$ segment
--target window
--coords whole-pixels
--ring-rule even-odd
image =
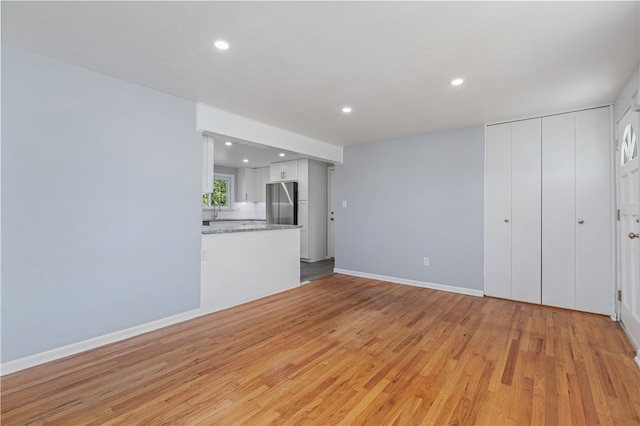
[[[632,125],[628,124],[624,131],[622,143],[621,156],[622,165],[624,165],[633,159],[637,157],[638,153],[638,148],[636,132]]]
[[[231,208],[233,203],[233,175],[219,174],[214,174],[213,193],[202,193],[202,207],[211,207],[215,206],[225,208]]]

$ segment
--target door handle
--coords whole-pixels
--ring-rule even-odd
[[[580,220],[579,219],[578,224],[584,224],[584,220]]]
[[[331,221],[334,221],[334,218],[330,218]]]
[[[638,233],[634,233],[633,232],[629,233],[628,237],[631,239],[640,238],[640,235]]]
[[[509,220],[508,219],[504,219],[504,220],[505,223],[509,223]]]

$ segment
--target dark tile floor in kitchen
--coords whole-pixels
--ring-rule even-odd
[[[312,263],[300,262],[300,281],[303,282],[308,281],[312,281],[329,276],[334,274],[333,270],[334,268],[334,259],[328,259]]]

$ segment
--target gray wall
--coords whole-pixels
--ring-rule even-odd
[[[336,166],[336,268],[479,290],[483,290],[483,219],[484,163],[484,128],[479,126],[346,147],[344,151],[344,164]],[[422,266],[424,256],[430,257],[431,267]],[[345,209],[340,206],[345,199],[349,206]]]
[[[195,104],[155,91],[6,46],[2,46],[2,314],[2,362],[41,352],[199,307],[201,224],[200,194],[201,142],[195,128]]]

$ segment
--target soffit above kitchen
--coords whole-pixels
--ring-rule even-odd
[[[611,103],[639,62],[639,2],[168,2],[2,2],[2,42],[196,102],[199,102],[322,141],[341,146],[484,123],[502,121]],[[229,49],[221,52],[212,45],[219,38],[229,42]],[[459,87],[449,84],[457,77],[465,80]],[[341,111],[346,105],[353,109],[349,114]]]

